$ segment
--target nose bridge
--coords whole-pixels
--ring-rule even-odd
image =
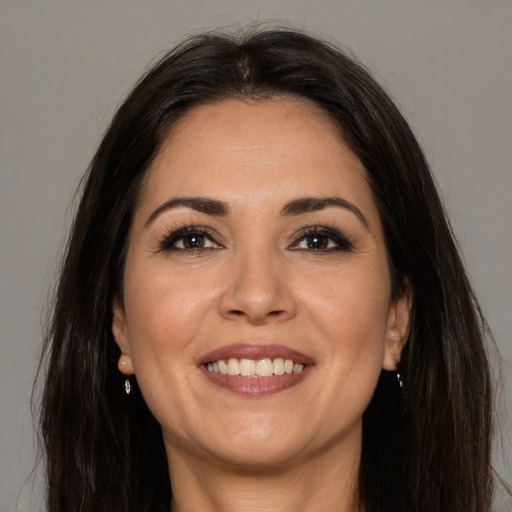
[[[285,261],[276,249],[270,245],[259,244],[255,246],[252,244],[235,250],[232,271],[229,278],[229,283],[223,305],[223,312],[231,318],[236,317],[242,317],[253,323],[264,323],[273,319],[285,319],[294,315],[295,309],[294,301],[289,285],[284,278],[285,268]]]

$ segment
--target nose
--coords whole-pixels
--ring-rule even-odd
[[[287,278],[286,263],[274,254],[264,254],[260,251],[257,253],[239,255],[232,264],[225,290],[220,301],[221,314],[226,319],[243,321],[256,325],[261,325],[276,321],[284,321],[293,318],[296,313],[296,305],[291,288],[292,283]]]

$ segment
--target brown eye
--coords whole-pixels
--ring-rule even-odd
[[[353,247],[352,243],[344,236],[340,233],[331,229],[323,228],[316,228],[302,234],[294,243],[290,249],[314,252],[347,251],[351,251]]]
[[[172,244],[168,247],[177,250],[197,250],[210,249],[221,248],[218,244],[208,236],[205,234],[197,232],[175,237]]]
[[[213,249],[219,249],[223,246],[216,242],[213,235],[208,231],[204,231],[197,228],[183,228],[169,235],[161,242],[160,249],[164,251],[199,251]]]
[[[330,244],[332,241],[327,236],[318,234],[308,235],[310,236],[305,237],[305,242],[308,249],[319,250],[324,250],[330,248]],[[334,246],[336,245],[332,244]]]
[[[181,240],[181,244],[185,249],[189,249],[204,248],[205,246],[205,236],[201,234],[189,234],[191,235],[184,236]],[[175,242],[175,248],[180,244],[180,241]]]

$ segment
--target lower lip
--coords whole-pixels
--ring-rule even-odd
[[[200,368],[211,383],[229,390],[235,394],[243,396],[250,396],[254,397],[271,395],[293,387],[300,383],[309,374],[311,366],[307,366],[302,372],[297,373],[269,376],[271,377],[245,377],[220,374],[208,371],[205,366],[201,366]]]

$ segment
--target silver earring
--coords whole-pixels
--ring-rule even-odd
[[[397,381],[402,392],[403,392],[403,381],[402,376],[400,372],[399,365],[397,365],[396,374]]]
[[[396,364],[396,371],[395,369],[397,382],[400,390],[400,397],[403,411],[406,412],[408,409],[407,404],[407,400],[404,388],[404,384],[403,377],[401,369],[401,365],[400,361],[397,361]]]
[[[131,391],[131,384],[129,378],[130,377],[127,377],[124,382],[124,388],[126,395],[130,395]]]

